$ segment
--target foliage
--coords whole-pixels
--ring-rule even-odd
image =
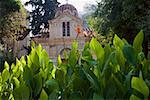
[[[39,34],[42,29],[44,28],[48,28],[48,20],[50,20],[54,18],[56,9],[58,5],[58,4],[57,0],[35,0],[37,1],[33,0],[30,0],[30,1],[25,4],[27,5],[31,5],[32,7],[33,8],[31,13],[30,14],[30,19],[29,17],[30,21],[30,24],[32,33],[35,35],[35,34]]]
[[[112,31],[112,33],[105,35],[100,34],[96,34],[95,37],[97,40],[98,42],[99,40],[99,42],[103,47],[108,45],[112,45],[113,39],[113,37],[114,33]]]
[[[21,0],[1,0],[0,3],[0,42],[5,43],[6,41],[7,44],[7,40],[9,37],[9,41],[11,39],[16,39],[17,34],[19,34],[21,30],[25,30],[27,24],[26,17],[26,12],[23,6],[20,1]],[[5,42],[5,39],[4,38],[7,38]]]
[[[103,33],[108,34],[110,30],[114,31],[118,36],[122,38],[123,37],[127,39],[128,41],[132,43],[137,32],[139,32],[142,28],[145,34],[146,32],[145,36],[146,38],[149,34],[150,29],[149,25],[150,26],[149,22],[150,18],[149,12],[150,14],[150,4],[149,0],[112,0],[102,0],[98,2],[96,6],[97,7],[94,14],[92,12],[93,17],[88,20],[95,19],[96,19],[97,22],[95,26],[97,28],[95,28],[98,32],[99,33]]]
[[[73,43],[70,53],[66,59],[65,63],[62,62],[60,56],[58,56],[58,63],[57,68],[53,63],[49,58],[49,57],[45,50],[42,49],[41,44],[37,47],[32,48],[31,53],[27,56],[27,60],[26,62],[23,56],[20,60],[16,59],[16,65],[12,64],[10,67],[5,61],[5,68],[1,74],[0,72],[0,99],[11,99],[20,100],[25,99],[29,100],[38,99],[44,100],[59,99],[91,99],[95,100],[100,99],[129,99],[133,100],[138,99],[150,99],[149,91],[150,85],[150,60],[146,59],[143,54],[142,49],[136,49],[137,43],[142,43],[142,39],[138,39],[144,33],[139,33],[135,39],[133,46],[129,44],[126,40],[122,40],[116,35],[115,35],[112,46],[108,45],[103,48],[95,38],[92,39],[90,43],[86,43],[82,52],[78,52],[78,43]]]
[[[0,51],[0,72],[2,72],[4,68],[4,64],[6,60],[8,63],[8,64],[12,65],[11,64],[15,62],[15,57],[14,59],[13,51],[12,50],[6,51],[8,52],[1,50]]]

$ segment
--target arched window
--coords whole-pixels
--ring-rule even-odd
[[[66,35],[65,33],[67,32],[65,32],[66,30],[65,22],[63,22],[62,25],[62,30],[63,36],[67,36]]]
[[[62,36],[70,36],[70,22],[62,22]]]
[[[67,36],[70,36],[70,22],[67,22]]]

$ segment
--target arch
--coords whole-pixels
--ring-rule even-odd
[[[59,53],[59,54],[63,59],[64,57],[64,53],[65,53],[69,54],[71,50],[70,48],[65,48],[61,49],[61,51]]]

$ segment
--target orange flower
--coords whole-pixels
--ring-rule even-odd
[[[76,29],[77,34],[80,34],[81,33],[81,29],[79,25],[78,25]]]

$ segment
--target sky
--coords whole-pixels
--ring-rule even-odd
[[[89,4],[96,4],[96,1],[99,1],[97,0],[68,0],[68,3],[74,5],[78,11],[79,12],[83,13],[84,11],[84,7]],[[66,0],[58,0],[58,2],[62,3],[60,4],[65,4],[66,2]],[[29,0],[21,0],[23,4],[24,3]],[[31,7],[25,7],[30,11],[31,11]]]

